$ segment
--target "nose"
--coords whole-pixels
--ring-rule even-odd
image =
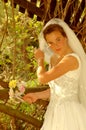
[[[51,47],[60,45],[56,42],[55,42],[49,46],[51,46]]]

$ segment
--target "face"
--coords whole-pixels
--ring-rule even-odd
[[[60,55],[62,55],[67,48],[68,46],[67,42],[67,38],[62,35],[59,31],[54,31],[52,32],[48,34],[47,33],[45,37],[48,45],[55,53],[56,53]]]

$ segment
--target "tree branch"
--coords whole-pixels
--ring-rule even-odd
[[[15,118],[19,118],[17,119],[22,120],[31,124],[35,126],[36,127],[40,128],[42,124],[42,122],[34,118],[29,115],[28,116],[25,114],[17,110],[17,111],[14,109],[13,109],[10,107],[0,103],[0,112],[2,112],[11,116]]]

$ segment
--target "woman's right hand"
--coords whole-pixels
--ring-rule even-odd
[[[30,93],[26,94],[23,98],[23,100],[29,103],[30,104],[36,102],[38,99],[37,93]]]
[[[44,91],[31,93],[26,94],[23,98],[23,100],[29,103],[30,104],[35,102],[39,99],[49,99],[50,97],[50,88],[49,88],[45,90]]]

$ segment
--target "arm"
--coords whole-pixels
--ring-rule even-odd
[[[41,92],[29,93],[24,96],[23,99],[24,100],[29,103],[31,103],[35,102],[39,99],[48,99],[50,96],[50,89],[46,89],[48,90],[41,91]],[[35,51],[35,57],[38,63],[37,75],[39,75],[41,72],[41,74],[47,71],[45,71],[44,62],[44,53],[39,49]]]
[[[42,72],[43,68],[41,64],[40,65],[39,67],[42,69],[40,71],[40,68],[37,74],[38,78],[38,79],[40,82],[44,84],[59,77],[63,75],[69,71],[71,71],[78,68],[79,64],[77,59],[73,56],[65,56],[61,61],[48,71],[43,71]]]
[[[35,50],[35,54],[34,54],[36,59],[38,63],[37,75],[39,75],[39,73],[44,73],[45,72],[44,61],[44,54],[40,49],[36,49],[38,50]]]
[[[23,98],[26,102],[31,103],[35,102],[39,99],[48,99],[50,96],[50,89],[48,89],[40,92],[30,93],[26,94]]]

